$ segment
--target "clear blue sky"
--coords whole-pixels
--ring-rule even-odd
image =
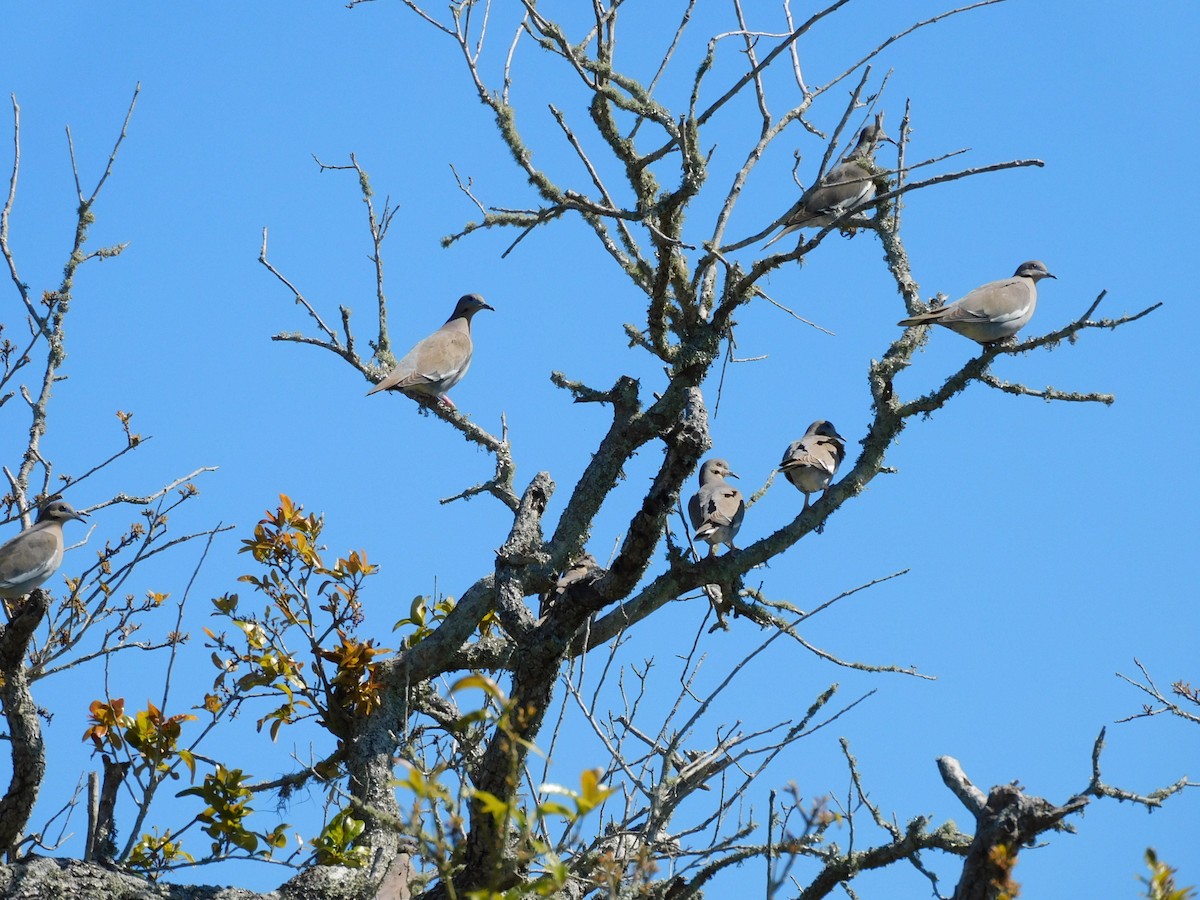
[[[352,307],[363,346],[370,335],[374,285],[364,213],[353,178],[314,165],[356,157],[399,209],[386,252],[393,341],[402,348],[440,324],[460,293],[481,292],[497,310],[476,319],[477,354],[455,402],[493,432],[506,414],[522,485],[543,468],[558,482],[551,522],[608,419],[549,385],[552,369],[602,388],[627,371],[655,389],[662,372],[626,344],[621,325],[644,315],[643,303],[579,221],[559,221],[499,258],[515,233],[488,233],[443,250],[439,240],[479,215],[454,184],[452,163],[485,203],[516,208],[535,202],[475,97],[454,45],[391,0],[355,8],[313,1],[286,4],[26,3],[6,8],[0,90],[22,104],[22,169],[10,241],[34,293],[56,286],[71,236],[74,198],[63,126],[70,125],[85,185],[99,176],[136,83],[143,87],[126,143],[98,207],[91,246],[130,242],[120,259],[84,267],[69,324],[68,379],[57,388],[45,450],[59,471],[81,473],[122,443],[114,411],[131,409],[147,446],[69,498],[83,508],[121,491],[141,494],[201,465],[219,465],[176,526],[185,531],[235,522],[239,531],[218,541],[193,590],[189,645],[173,695],[201,697],[214,676],[200,638],[209,598],[239,587],[238,543],[281,491],[325,515],[331,549],[364,548],[384,569],[373,585],[366,631],[394,647],[389,629],[419,592],[459,593],[488,569],[507,532],[507,511],[486,497],[443,507],[437,501],[489,476],[491,461],[399,396],[364,397],[366,383],[334,356],[268,337],[312,326],[257,260],[263,226],[270,227],[271,258],[332,321],[339,303]],[[1200,730],[1167,719],[1112,725],[1138,710],[1143,697],[1114,676],[1141,660],[1161,683],[1196,679],[1196,405],[1186,379],[1196,338],[1188,165],[1200,143],[1194,63],[1200,13],[1194,4],[1056,4],[1013,1],[944,22],[890,48],[874,71],[894,70],[880,102],[893,134],[911,97],[914,130],[909,161],[971,149],[935,171],[1035,156],[1047,166],[981,176],[908,196],[904,236],[921,294],[956,296],[1038,257],[1052,269],[1030,335],[1062,327],[1107,289],[1101,314],[1120,315],[1165,300],[1155,315],[1113,333],[1087,332],[1076,345],[997,362],[996,375],[1031,386],[1116,393],[1115,406],[1049,404],[974,387],[928,421],[912,423],[887,459],[897,469],[761,574],[767,594],[809,608],[843,590],[908,567],[912,571],[816,618],[804,637],[846,659],[916,666],[935,682],[838,670],[779,640],[695,736],[698,747],[734,718],[753,728],[798,715],[833,680],[848,700],[875,688],[870,700],[775,762],[752,801],[764,819],[767,790],[795,780],[806,796],[847,793],[836,736],[849,738],[875,803],[904,822],[920,813],[969,825],[967,813],[939,781],[934,758],[952,754],[981,787],[1015,780],[1058,803],[1088,784],[1092,740],[1108,724],[1107,782],[1143,792],[1197,772]],[[856,452],[869,418],[866,361],[885,352],[903,311],[871,235],[831,237],[811,259],[771,276],[772,296],[837,335],[815,332],[763,303],[738,315],[738,354],[767,359],[730,368],[713,430],[715,447],[755,489],[811,419],[831,418]],[[1200,798],[1193,792],[1154,814],[1104,801],[1018,865],[1023,899],[1134,897],[1146,845],[1199,884]],[[515,64],[518,125],[553,175],[585,184],[545,106],[557,101],[578,131],[588,133],[581,95],[524,43]],[[54,712],[42,819],[61,806],[80,772],[96,765],[78,739],[104,673],[96,665],[38,688],[37,702]],[[801,50],[813,84],[940,4],[859,0],[829,20]],[[733,230],[752,234],[792,203],[791,149],[800,148],[809,179],[825,147],[795,130],[764,163],[739,204]],[[705,611],[699,600],[667,608],[622,660],[656,655],[662,695],[669,698]],[[286,770],[308,739],[256,737],[248,719],[238,736],[203,749],[264,778]],[[720,197],[758,122],[744,103],[721,115],[704,137],[716,172],[705,189]],[[631,10],[621,65],[648,81],[678,14]],[[899,383],[910,394],[930,387],[975,352],[970,341],[939,331]],[[765,637],[742,620],[699,641],[710,682]],[[111,693],[136,704],[159,696],[164,657],[114,664]],[[594,534],[591,550],[604,561],[654,460],[645,452]],[[727,3],[699,9],[674,71],[689,76],[709,34],[734,28]],[[792,519],[801,495],[776,488],[748,513],[742,536],[756,539]],[[130,590],[183,592],[197,553],[189,549],[148,570]],[[928,882],[910,871],[857,886],[860,897],[928,897]],[[239,867],[184,875],[264,889],[287,877],[283,869]],[[19,402],[0,409],[0,458],[13,467],[27,427]],[[604,761],[583,741],[555,756],[555,781]],[[122,532],[136,513],[116,507],[94,516],[93,547]],[[846,91],[835,89],[811,117],[827,133],[839,120]],[[713,896],[761,888],[760,868],[736,870]],[[0,320],[19,332],[20,306],[8,280],[0,290]],[[713,97],[738,63],[731,42],[706,88]],[[301,825],[320,812],[318,797],[300,798],[283,819]],[[0,172],[11,166],[11,114],[0,108]],[[509,37],[497,31],[487,72],[495,76]],[[701,240],[713,207],[702,203],[690,222]],[[177,828],[181,812],[168,804],[151,820]],[[780,78],[772,107],[780,113],[792,98]],[[684,87],[665,83],[660,98],[677,106]],[[92,557],[74,549],[64,571]],[[955,864],[938,866],[952,892]]]

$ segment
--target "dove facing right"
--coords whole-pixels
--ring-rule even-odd
[[[0,598],[13,599],[25,596],[50,578],[61,567],[64,552],[63,523],[70,520],[81,520],[85,517],[64,500],[58,499],[43,507],[35,524],[0,545]]]
[[[875,180],[877,170],[872,156],[877,144],[885,141],[894,143],[883,131],[883,113],[876,115],[873,123],[862,129],[856,145],[846,158],[823,175],[816,184],[807,190],[787,214],[782,231],[765,244],[764,248],[801,228],[821,228],[834,223],[849,210],[873,198],[877,192]]]
[[[981,344],[989,344],[1014,335],[1032,319],[1037,301],[1037,282],[1045,278],[1056,278],[1041,261],[1032,260],[1022,263],[1011,278],[990,282],[971,291],[958,301],[902,320],[896,324],[904,326],[931,324],[942,325]]]
[[[467,294],[459,299],[451,316],[439,329],[417,343],[396,364],[390,373],[368,392],[367,396],[381,391],[393,389],[410,394],[420,394],[434,397],[452,408],[456,407],[446,392],[460,382],[468,371],[473,351],[470,326],[472,316],[482,309],[495,310],[476,294]]]
[[[804,493],[804,510],[810,506],[810,494],[820,491],[824,492],[828,487],[845,456],[844,440],[838,433],[832,423],[826,420],[817,420],[810,425],[803,437],[791,443],[785,452],[778,469],[799,490]]]

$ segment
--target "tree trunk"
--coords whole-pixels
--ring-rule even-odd
[[[352,815],[366,821],[361,841],[373,850],[372,870],[381,877],[398,854],[403,837],[397,826],[402,816],[392,783],[394,779],[394,757],[408,714],[408,694],[406,689],[389,689],[381,692],[381,706],[370,715],[353,719],[346,743],[346,767],[348,775],[348,789],[355,803]]]
[[[34,807],[45,773],[45,750],[36,707],[33,701],[25,671],[25,656],[34,631],[47,612],[48,600],[43,591],[36,589],[27,598],[7,626],[0,625],[0,700],[7,722],[12,765],[12,780],[0,804],[0,851],[10,854],[19,841]]]

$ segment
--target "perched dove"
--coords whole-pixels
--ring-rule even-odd
[[[844,439],[840,436],[831,422],[819,419],[811,424],[802,438],[791,443],[784,454],[778,470],[799,490],[804,493],[804,509],[809,508],[810,494],[827,489],[845,456]]]
[[[566,570],[557,579],[554,591],[543,596],[539,608],[539,617],[544,617],[553,605],[559,601],[562,596],[566,594],[572,585],[595,573],[599,566],[592,553],[584,551],[570,563]]]
[[[898,325],[906,326],[930,324],[942,325],[981,344],[992,343],[1014,335],[1029,322],[1036,308],[1037,296],[1036,283],[1043,278],[1056,278],[1041,261],[1026,261],[1019,266],[1013,277],[988,283],[971,291],[958,301],[900,321]]]
[[[873,198],[877,192],[875,178],[879,175],[872,156],[877,144],[884,141],[892,142],[883,131],[883,113],[876,115],[874,122],[862,129],[855,147],[842,162],[832,168],[813,186],[806,191],[785,217],[783,230],[763,246],[769,246],[786,235],[804,227],[821,228],[834,223],[847,211]]]
[[[441,328],[419,342],[401,359],[387,376],[368,392],[368,396],[377,392],[393,389],[412,394],[422,394],[434,397],[452,408],[456,406],[445,393],[460,382],[467,372],[471,361],[473,348],[469,324],[474,314],[483,309],[494,310],[478,294],[467,294],[459,299],[451,316]]]
[[[745,511],[745,504],[741,491],[726,483],[725,477],[737,478],[725,460],[713,458],[704,462],[699,473],[700,490],[689,501],[688,512],[697,539],[709,543],[709,556],[714,553],[717,544],[726,544],[731,550],[735,549],[733,541],[742,523]]]
[[[42,509],[35,524],[4,543],[0,547],[0,598],[13,599],[25,596],[50,578],[61,566],[64,552],[63,523],[69,520],[82,520],[84,516],[75,511],[69,503],[60,499],[50,503]]]

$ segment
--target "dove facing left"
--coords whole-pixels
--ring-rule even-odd
[[[417,343],[397,363],[390,373],[368,392],[367,396],[381,391],[393,389],[406,393],[431,396],[454,409],[455,405],[446,392],[457,385],[467,373],[472,357],[471,319],[480,309],[495,310],[477,294],[467,294],[459,299],[450,318],[439,329]]]

